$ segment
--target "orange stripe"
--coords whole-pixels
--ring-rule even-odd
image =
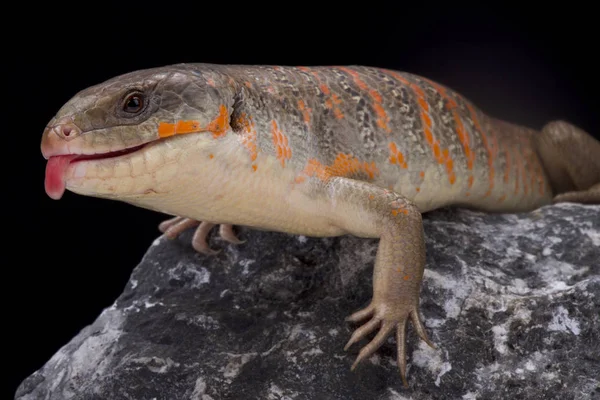
[[[336,105],[342,102],[337,95],[331,93],[330,88],[326,84],[322,82],[317,72],[318,71],[311,71],[307,70],[306,72],[310,72],[316,79],[319,84],[320,89],[326,97],[325,100],[325,106],[329,109],[333,109],[334,115],[338,120],[344,118],[344,115],[340,109]]]
[[[211,132],[215,138],[221,136],[226,133],[226,132],[229,127],[229,121],[227,107],[224,105],[220,105],[219,114],[215,119],[208,123],[206,127],[202,127],[199,121],[195,120],[180,120],[174,123],[163,122],[159,122],[158,129],[158,137],[163,138],[179,134],[185,134],[203,132]]]
[[[307,124],[309,124],[311,119],[311,109],[306,107],[306,106],[303,100],[301,99],[297,102],[299,108],[303,114],[304,122]]]
[[[408,167],[403,154],[401,151],[399,151],[395,142],[390,142],[388,146],[390,151],[390,154],[389,159],[390,163],[399,165],[402,169],[407,169]]]
[[[427,142],[432,151],[437,162],[445,165],[449,181],[452,185],[456,182],[456,177],[453,166],[453,161],[450,156],[448,149],[441,150],[439,142],[434,138],[432,130],[432,121],[429,112],[430,108],[425,96],[423,89],[416,84],[409,81],[396,71],[388,70],[382,70],[389,74],[412,90],[417,97],[417,102],[421,108],[420,115],[424,135]]]
[[[251,116],[247,116],[245,113],[241,113],[241,114],[237,121],[242,127],[241,143],[247,148],[250,153],[250,158],[253,162],[256,160],[258,152],[257,141],[257,133],[255,129],[255,125],[253,120]],[[255,171],[257,166],[253,165]]]
[[[377,125],[382,129],[388,133],[391,133],[391,130],[388,125],[390,119],[383,106],[383,102],[382,97],[378,91],[369,87],[366,83],[362,80],[357,72],[346,67],[339,67],[339,69],[351,75],[354,81],[360,89],[367,91],[371,97],[373,101],[373,108],[377,116]]]
[[[472,171],[474,166],[475,155],[470,146],[470,139],[468,134],[466,131],[460,115],[457,110],[458,106],[457,102],[453,99],[444,87],[428,79],[423,79],[426,81],[447,101],[446,107],[452,112],[455,125],[455,130],[463,147],[466,158],[468,171]],[[470,174],[468,179],[470,180],[474,179],[472,174]]]
[[[285,161],[291,158],[291,150],[288,145],[288,138],[282,133],[277,124],[275,120],[272,120],[272,140],[275,147],[276,155],[277,159],[281,160],[282,167],[285,167]]]
[[[297,177],[295,181],[298,183],[304,182],[304,175],[310,177],[316,177],[323,181],[327,181],[332,177],[337,176],[348,177],[360,173],[366,174],[371,179],[373,179],[381,173],[374,162],[369,163],[365,161],[361,161],[349,154],[339,153],[334,161],[331,165],[325,165],[315,159],[309,159],[305,167],[300,176]]]

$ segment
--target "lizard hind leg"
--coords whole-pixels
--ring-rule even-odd
[[[214,250],[208,245],[207,238],[212,228],[218,224],[205,221],[202,222],[188,218],[179,217],[175,217],[164,221],[159,224],[159,229],[168,239],[175,239],[187,229],[198,226],[192,238],[192,245],[194,249],[200,253],[208,255],[214,255],[220,252],[220,250]],[[227,242],[233,244],[241,244],[245,242],[237,238],[233,230],[233,225],[229,224],[220,224],[219,232],[220,237]]]
[[[571,202],[587,204],[600,204],[600,142],[581,129],[565,121],[553,121],[544,126],[541,132],[536,138],[536,148],[550,180],[554,193],[553,203],[566,202]]]

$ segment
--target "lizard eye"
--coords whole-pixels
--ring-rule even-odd
[[[144,105],[144,100],[141,94],[135,93],[127,96],[123,104],[123,111],[134,114],[139,112],[143,109]]]

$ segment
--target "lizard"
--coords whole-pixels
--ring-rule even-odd
[[[234,225],[315,237],[348,235],[379,239],[373,272],[371,302],[345,319],[360,326],[351,335],[344,349],[377,332],[360,350],[350,370],[372,355],[391,335],[395,334],[398,368],[403,385],[407,387],[406,332],[409,319],[419,338],[435,348],[420,317],[419,300],[426,260],[422,214],[441,207],[463,207],[489,212],[526,212],[558,202],[600,203],[600,143],[585,131],[564,120],[551,121],[538,130],[492,117],[455,90],[417,74],[372,66],[297,66],[182,63],[130,71],[79,91],[61,107],[42,132],[41,149],[46,165],[45,190],[52,199],[59,200],[66,190],[81,195],[120,201],[171,216],[158,227],[170,239],[195,226],[192,245],[200,253],[215,254],[205,240],[212,228],[218,225],[222,237],[231,243],[241,243],[233,229]]]

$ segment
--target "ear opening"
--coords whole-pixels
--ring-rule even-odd
[[[246,117],[242,110],[243,106],[243,101],[244,95],[241,90],[235,93],[233,100],[232,111],[230,117],[229,124],[232,130],[237,133],[241,132],[245,125]]]

